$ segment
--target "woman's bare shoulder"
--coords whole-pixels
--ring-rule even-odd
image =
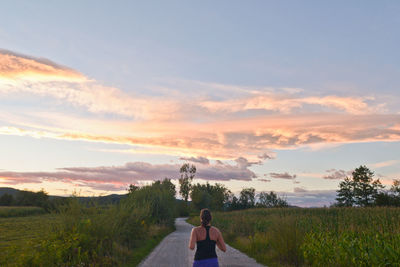
[[[197,227],[192,228],[192,232],[193,231],[197,232],[198,231],[202,228],[201,226],[197,226]]]
[[[211,229],[213,229],[217,232],[220,233],[220,231],[217,227],[213,226],[212,227]]]

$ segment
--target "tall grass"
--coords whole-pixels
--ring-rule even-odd
[[[174,206],[175,202],[174,191],[170,189],[171,184],[166,182],[156,182],[152,185],[141,188],[131,194],[117,205],[99,206],[95,203],[83,205],[76,198],[72,198],[64,205],[58,208],[60,222],[47,238],[42,240],[21,256],[16,247],[9,250],[6,266],[135,266],[165,235],[173,230]]]
[[[43,208],[39,207],[30,207],[4,206],[0,206],[0,218],[15,217],[28,216],[42,214],[46,213],[46,212]]]
[[[400,209],[396,208],[329,208],[299,209],[285,208],[283,209],[256,209],[240,211],[217,213],[213,213],[213,224],[220,228],[226,241],[261,262],[270,266],[400,266]],[[198,223],[198,217],[190,218],[191,223]]]
[[[59,214],[42,214],[40,215],[0,218],[0,266],[18,266],[17,263],[21,257],[25,257],[26,255],[31,254],[35,251],[35,247],[41,244],[42,241],[51,237],[55,228],[62,223]]]

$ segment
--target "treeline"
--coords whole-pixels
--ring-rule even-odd
[[[14,193],[15,194],[5,193],[0,196],[0,206],[23,206],[40,207],[49,212],[57,211],[61,205],[65,205],[69,201],[69,197],[54,196],[50,196],[43,189],[37,192],[22,190],[14,190],[18,192]],[[105,206],[113,204],[117,204],[123,198],[127,195],[107,195],[109,196],[89,197],[85,197],[75,196],[79,202],[85,205],[93,205],[94,202],[99,205]]]
[[[273,192],[262,192],[256,195],[254,188],[246,188],[242,189],[238,197],[233,194],[230,190],[223,185],[218,183],[212,185],[207,182],[206,184],[191,184],[196,174],[196,167],[187,163],[182,165],[180,172],[181,176],[179,180],[180,188],[180,192],[185,202],[180,204],[180,215],[187,215],[190,210],[199,210],[203,208],[209,208],[216,211],[225,211],[246,209],[258,207],[262,207],[266,208],[273,207],[287,207],[288,205],[287,201]],[[189,196],[192,202],[188,203]]]
[[[50,199],[48,194],[43,190],[37,192],[27,191],[19,191],[14,195],[6,193],[0,197],[0,206],[30,206],[41,207],[48,211],[56,208],[60,204],[66,201],[61,198],[57,197],[57,198]]]
[[[362,165],[353,171],[351,177],[347,177],[339,184],[339,188],[337,191],[336,203],[332,206],[343,207],[353,207],[388,206],[400,206],[400,180],[393,179],[393,184],[389,190],[385,190],[379,179],[374,179],[374,172],[365,166]]]

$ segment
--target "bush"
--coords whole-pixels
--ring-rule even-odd
[[[62,219],[62,223],[47,240],[42,241],[40,245],[30,254],[19,257],[16,265],[23,266],[108,266],[125,265],[136,256],[143,257],[155,245],[154,241],[171,231],[175,213],[175,188],[169,180],[155,182],[151,185],[139,188],[131,193],[117,205],[99,207],[94,203],[82,206],[77,197],[69,198],[64,205],[58,206],[58,212]]]

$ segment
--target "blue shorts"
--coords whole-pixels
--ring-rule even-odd
[[[193,267],[219,267],[218,260],[218,258],[208,258],[210,259],[196,260],[195,261],[194,260]]]

